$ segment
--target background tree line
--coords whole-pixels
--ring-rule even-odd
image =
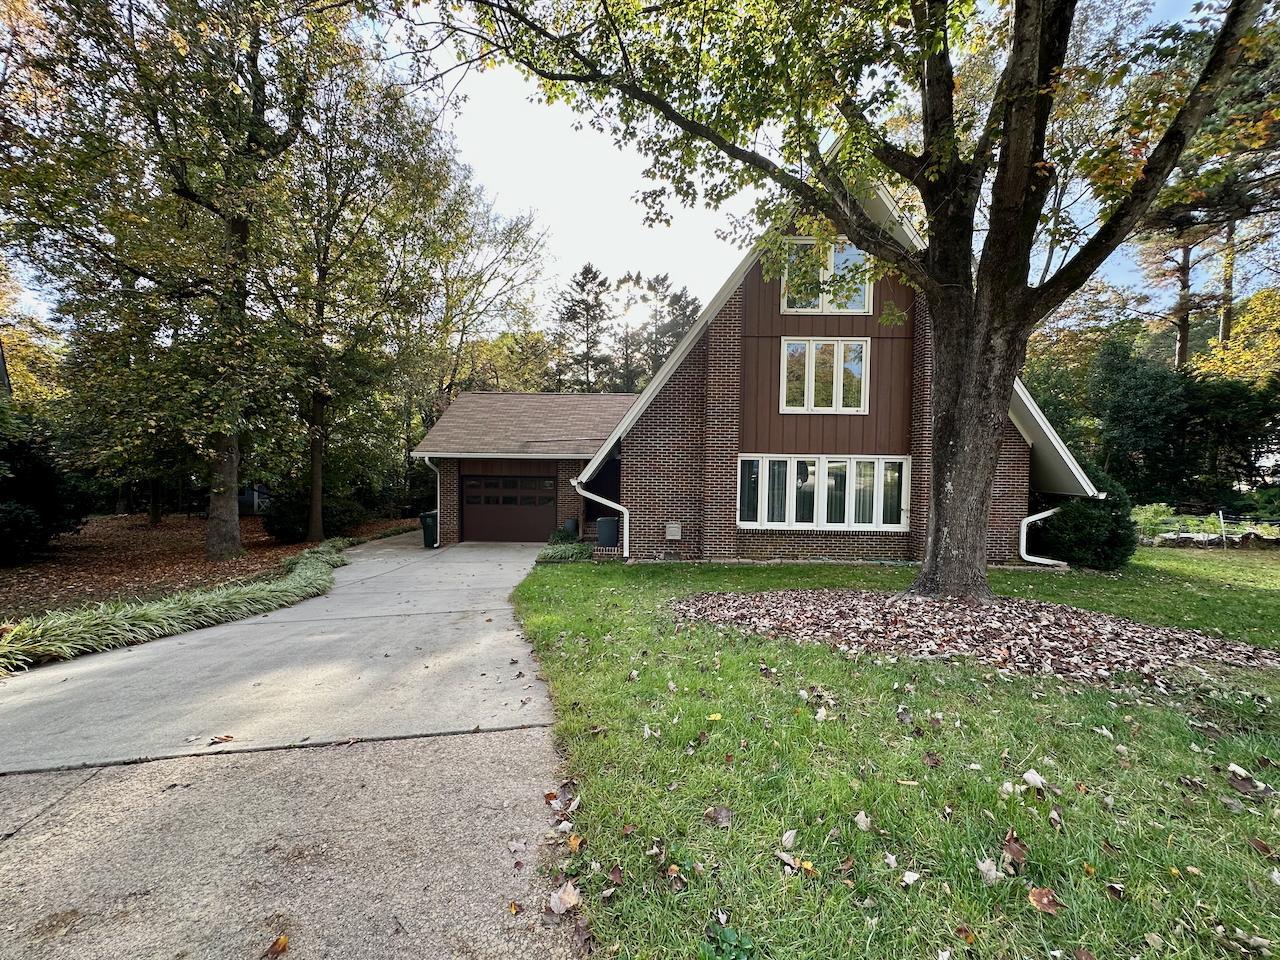
[[[155,523],[172,508],[207,513],[207,557],[226,558],[240,551],[239,493],[266,484],[273,495],[269,528],[283,538],[317,540],[352,525],[367,510],[411,512],[433,501],[432,477],[409,454],[449,401],[461,390],[636,389],[696,303],[662,277],[626,280],[627,296],[652,304],[653,318],[614,360],[612,325],[620,294],[615,285],[601,294],[585,276],[575,306],[559,303],[552,323],[541,322],[534,291],[543,273],[543,232],[530,215],[505,216],[494,209],[449,139],[441,73],[419,58],[402,67],[387,38],[387,22],[364,17],[355,5],[244,4],[230,0],[21,0],[5,6],[0,49],[0,241],[11,263],[22,263],[53,308],[46,321],[23,312],[9,261],[0,282],[0,341],[6,354],[0,394],[0,538],[17,557],[76,525],[86,511],[148,508]],[[49,486],[55,472],[77,490]]]

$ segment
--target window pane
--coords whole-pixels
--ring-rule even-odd
[[[874,503],[875,467],[874,461],[855,461],[855,475],[853,521],[857,524],[872,524],[874,520]]]
[[[833,298],[830,305],[832,309],[861,312],[867,310],[866,285],[860,280],[851,286],[848,272],[857,270],[864,263],[864,256],[861,251],[850,245],[838,246],[834,247],[834,271],[833,276],[839,289],[833,293]]]
[[[796,466],[796,492],[795,523],[813,524],[815,520],[816,464],[815,460],[799,460]]]
[[[758,518],[759,480],[759,460],[745,460],[740,462],[739,521],[744,522],[756,522]]]
[[[834,409],[835,342],[816,342],[814,346],[814,379],[813,408],[818,409]]]
[[[843,344],[841,375],[843,379],[841,404],[843,409],[861,409],[864,374],[864,344],[860,342]]]
[[[903,493],[902,484],[903,464],[899,462],[885,462],[884,467],[884,489],[882,515],[882,522],[888,525],[897,525],[901,523],[902,513],[902,497]]]
[[[840,461],[835,462],[828,462],[826,480],[826,523],[831,524],[841,524],[845,523],[846,507],[847,477],[847,463]]]
[[[785,344],[786,356],[786,396],[785,404],[788,408],[795,407],[800,408],[805,406],[806,359],[807,349],[807,344],[803,342],[789,342]]]
[[[781,523],[786,521],[786,507],[788,462],[784,460],[769,460],[768,465],[768,495],[767,518],[768,522]]]
[[[792,243],[788,251],[788,261],[784,282],[786,286],[786,309],[816,310],[819,306],[820,289],[819,282],[819,274],[816,264],[800,262],[800,258],[810,250],[813,244]],[[799,295],[793,295],[792,287],[797,287],[801,291]]]

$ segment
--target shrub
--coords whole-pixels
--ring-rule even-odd
[[[310,509],[310,495],[308,486],[292,483],[273,491],[263,516],[263,528],[269,535],[283,543],[299,543],[306,539]],[[345,534],[368,518],[368,511],[358,502],[350,497],[326,492],[323,507],[324,532],[327,537]]]
[[[1125,565],[1132,558],[1137,546],[1137,532],[1131,516],[1132,504],[1124,488],[1095,468],[1089,472],[1096,486],[1108,496],[1102,500],[1078,498],[1068,499],[1061,503],[1059,512],[1032,528],[1036,553],[1059,559],[1076,566],[1083,566],[1101,570],[1115,570]]]
[[[1131,513],[1131,517],[1137,527],[1139,534],[1147,540],[1153,540],[1167,529],[1168,523],[1175,515],[1173,508],[1165,503],[1154,503],[1134,507]]]
[[[579,539],[577,531],[572,531],[562,526],[553,531],[547,542],[552,545],[577,543]]]
[[[558,544],[551,544],[541,550],[537,558],[538,562],[565,562],[591,560],[593,552],[593,545],[586,543],[562,543]]]

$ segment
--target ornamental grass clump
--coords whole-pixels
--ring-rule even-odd
[[[593,546],[588,543],[558,543],[549,545],[541,550],[537,558],[538,562],[570,562],[591,560],[593,553]]]
[[[333,569],[348,563],[340,551],[352,541],[331,539],[286,561],[283,575],[276,579],[233,583],[205,589],[185,591],[154,601],[109,601],[67,611],[56,611],[27,618],[12,624],[0,625],[0,675],[50,661],[71,659],[82,654],[133,645],[195,629],[226,623],[275,610],[324,593],[333,585]]]

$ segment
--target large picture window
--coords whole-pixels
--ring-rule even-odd
[[[868,412],[870,338],[781,338],[780,409],[782,413],[825,413],[864,414]]]
[[[738,526],[749,528],[905,530],[909,529],[909,457],[810,456],[788,457],[749,455],[739,458]]]
[[[869,315],[872,311],[872,283],[868,280],[856,281],[851,278],[865,263],[865,254],[849,243],[836,243],[830,248],[825,265],[819,268],[804,256],[813,246],[813,240],[795,239],[790,241],[787,262],[783,273],[781,309],[783,313],[840,314]],[[839,278],[834,287],[829,284],[834,278]]]

